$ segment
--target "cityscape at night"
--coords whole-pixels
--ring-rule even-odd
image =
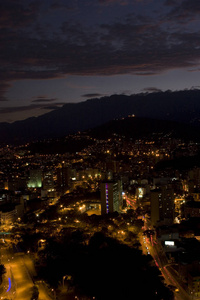
[[[66,136],[64,140],[50,139],[16,146],[8,145],[0,149],[0,170],[1,264],[2,268],[1,287],[1,299],[130,299],[136,297],[143,299],[198,299],[200,295],[199,287],[200,235],[200,158],[199,154],[200,144],[196,141],[186,140],[160,132],[138,139],[127,134],[136,117],[132,116],[115,121],[108,136],[104,138],[105,132],[104,126],[99,128]],[[126,125],[128,130],[121,135],[118,129]]]
[[[0,0],[0,300],[131,300],[135,299],[176,300],[200,300],[200,87],[199,82],[200,42],[199,38],[200,20],[200,2],[188,0]]]

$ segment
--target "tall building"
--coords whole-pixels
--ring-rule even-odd
[[[162,186],[159,188],[151,191],[150,197],[151,203],[151,222],[154,227],[158,222],[165,224],[169,223],[173,223],[174,219],[174,198],[175,200],[174,194],[174,190],[170,187],[166,186]]]
[[[58,190],[59,190],[63,192],[64,192],[70,187],[71,179],[71,168],[63,166],[61,167],[63,168],[58,168],[57,171],[57,186]]]
[[[53,170],[50,170],[43,172],[43,189],[45,190],[52,191],[54,188],[54,183]]]
[[[105,214],[111,212],[111,213],[116,211],[119,212],[122,205],[122,185],[120,180],[118,181],[108,181],[108,180],[101,183],[101,214]]]
[[[27,185],[30,188],[41,188],[42,186],[42,171],[40,169],[36,169],[34,170],[30,170],[30,178]]]

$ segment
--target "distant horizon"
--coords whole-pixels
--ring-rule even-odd
[[[42,110],[41,114],[35,115],[31,115],[27,117],[24,114],[24,118],[20,119],[21,114],[19,115],[19,119],[15,119],[15,120],[9,122],[5,121],[2,121],[0,117],[0,123],[5,123],[12,124],[16,122],[24,121],[31,118],[36,118],[44,115],[48,113],[63,107],[64,105],[71,104],[77,104],[82,103],[93,100],[98,99],[108,98],[116,95],[117,96],[123,95],[125,96],[129,96],[144,95],[156,93],[162,93],[171,92],[171,93],[188,91],[199,90],[200,90],[200,87],[194,87],[194,86],[189,89],[175,90],[166,89],[168,90],[162,90],[154,88],[150,88],[137,93],[130,94],[122,93],[115,93],[108,95],[102,95],[98,94],[88,95],[88,98],[81,101],[73,102],[67,102],[62,104],[62,105],[54,107],[52,104],[52,109],[50,106],[44,113]],[[7,112],[10,114],[14,114],[19,110],[20,112],[27,109],[25,108],[27,107],[17,107],[19,108],[14,108],[12,112]],[[6,109],[5,111],[5,116],[6,114]]]

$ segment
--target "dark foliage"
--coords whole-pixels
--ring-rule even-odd
[[[2,278],[3,274],[7,273],[6,272],[6,269],[4,265],[2,264],[0,264],[0,285],[2,282]]]
[[[74,275],[77,293],[89,295],[91,297],[95,295],[96,299],[102,300],[133,299],[136,297],[138,299],[171,299],[171,293],[161,282],[158,276],[159,272],[156,267],[150,267],[150,258],[147,256],[143,256],[140,251],[118,243],[117,241],[110,238],[106,238],[102,233],[97,233],[91,238],[89,246],[88,253],[79,262],[79,269]]]
[[[62,243],[59,243],[54,240],[49,240],[47,249],[46,263],[45,267],[40,269],[40,275],[46,278],[51,285],[62,281],[62,277],[67,274],[72,275],[74,288],[77,295],[82,296],[96,297],[99,300],[121,300],[132,299],[136,297],[138,299],[164,299],[168,300],[173,298],[170,292],[159,279],[159,272],[157,268],[153,267],[151,263],[152,259],[150,256],[143,256],[139,250],[123,245],[114,239],[106,237],[102,232],[96,233],[90,240],[89,245],[85,245],[84,240],[84,234],[79,230],[72,233],[68,233]]]

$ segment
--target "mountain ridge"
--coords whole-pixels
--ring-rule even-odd
[[[126,117],[133,114],[142,118],[150,118],[162,120],[176,121],[200,127],[200,90],[186,90],[173,92],[169,91],[161,92],[130,95],[114,95],[97,98],[89,99],[83,102],[75,103],[68,103],[57,109],[38,117],[34,117],[12,123],[0,123],[0,144],[11,143],[17,144],[47,138],[55,138],[85,130],[101,125],[114,119]]]
[[[31,143],[27,149],[31,150],[31,153],[53,154],[58,153],[73,153],[78,152],[87,147],[95,143],[99,140],[118,139],[125,141],[131,141],[133,142],[139,139],[142,140],[151,140],[156,144],[161,142],[165,138],[169,141],[170,137],[172,142],[176,139],[180,139],[185,142],[191,142],[200,143],[200,128],[194,128],[193,126],[181,123],[171,121],[159,120],[147,118],[128,117],[120,119],[113,120],[101,125],[83,132],[72,135],[69,135],[63,138],[51,139]]]

